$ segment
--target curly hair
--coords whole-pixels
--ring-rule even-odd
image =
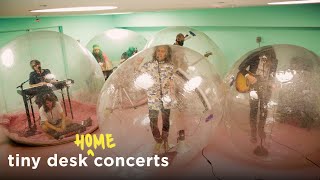
[[[44,95],[42,101],[43,99],[42,105],[44,109],[45,112],[48,112],[50,110],[48,106],[46,105],[46,101],[49,101],[53,103],[52,108],[54,108],[56,104],[56,98],[49,94],[45,94],[47,95]]]
[[[164,63],[172,63],[172,58],[171,60],[172,54],[172,50],[170,46],[168,45],[158,45],[160,46],[156,46],[154,47],[153,60],[154,60],[158,59],[156,58],[157,54],[157,50],[160,48],[164,47],[167,51],[166,56],[164,61],[166,62]]]
[[[186,38],[185,37],[182,33],[181,33],[180,33],[176,35],[176,40],[180,39],[179,40]]]

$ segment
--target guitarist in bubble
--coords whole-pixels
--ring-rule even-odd
[[[267,106],[272,94],[272,88],[278,63],[273,47],[269,47],[262,50],[247,57],[239,66],[239,71],[246,79],[248,83],[250,88],[249,93],[250,97],[249,101],[250,105],[250,119],[251,137],[250,141],[253,143],[257,143],[257,132],[262,141],[266,136],[264,129],[268,112]],[[258,114],[259,116],[259,122],[258,119]]]

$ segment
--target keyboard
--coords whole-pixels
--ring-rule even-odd
[[[67,79],[67,80],[52,82],[52,86],[50,85],[45,85],[34,87],[27,88],[22,90],[17,90],[17,93],[21,95],[22,95],[22,92],[26,93],[24,94],[30,96],[34,96],[40,93],[40,92],[44,92],[53,90],[53,91],[65,88],[71,86],[73,83],[74,85],[74,80],[70,79]]]

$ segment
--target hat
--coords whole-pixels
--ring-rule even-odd
[[[93,47],[93,49],[100,49],[100,46],[96,44],[94,44]]]
[[[137,48],[131,46],[131,48],[130,46],[126,52],[128,56],[129,57],[130,57],[136,52]]]

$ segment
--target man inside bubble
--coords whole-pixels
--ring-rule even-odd
[[[150,125],[152,132],[154,138],[156,142],[154,149],[154,154],[159,154],[162,146],[165,152],[167,152],[169,148],[168,141],[169,132],[170,124],[170,112],[173,107],[175,99],[174,92],[174,67],[172,63],[171,56],[172,52],[171,48],[167,45],[161,45],[155,47],[152,60],[144,64],[140,69],[140,73],[145,73],[151,76],[153,81],[153,85],[147,89],[147,97],[149,113]],[[162,123],[163,125],[161,135],[158,126],[158,117],[161,110]],[[139,59],[138,65],[142,63],[143,59]]]
[[[182,33],[180,33],[176,35],[176,39],[174,44],[172,45],[176,45],[183,46],[184,45],[185,37]]]
[[[132,56],[138,52],[137,48],[130,46],[127,51],[123,52],[121,56],[120,64],[121,64],[131,57]]]
[[[187,62],[185,62],[185,55],[184,51],[178,51],[173,54],[172,55],[172,63],[174,64],[175,70],[176,71],[180,68],[182,70],[187,72],[188,66]],[[176,36],[176,39],[174,44],[172,45],[182,46],[184,45],[185,37],[182,33],[178,33]]]
[[[265,124],[268,113],[268,108],[267,106],[272,94],[272,88],[274,85],[275,73],[277,68],[278,62],[273,48],[271,47],[247,57],[239,66],[239,70],[242,75],[245,76],[250,85],[249,99],[250,109],[250,119],[251,137],[250,141],[253,143],[257,143],[257,132],[262,141],[266,136],[264,129]],[[258,111],[259,113],[259,123],[258,120]]]
[[[67,126],[71,124],[71,120],[67,117],[66,117],[62,108],[60,104],[56,99],[56,98],[49,94],[48,94],[44,96],[43,100],[43,104],[39,111],[40,117],[41,119],[40,124],[43,131],[51,135],[52,135],[56,132],[61,132],[65,131]]]
[[[50,70],[48,69],[42,69],[41,64],[39,60],[32,60],[31,59],[30,64],[31,67],[34,71],[30,73],[29,78],[29,83],[30,87],[34,87],[44,85],[48,84],[47,83],[45,79],[46,75],[51,74]]]
[[[93,44],[93,49],[92,53],[96,60],[99,64],[104,75],[106,81],[109,76],[110,76],[113,71],[113,67],[112,63],[108,58],[106,54],[101,50],[99,45],[95,44],[94,46]]]
[[[51,74],[51,71],[48,69],[42,69],[41,64],[42,63],[38,60],[35,59],[30,61],[30,65],[33,70],[29,75],[29,84],[31,88],[35,88],[35,87],[47,85],[53,81],[55,81],[54,80],[46,78]],[[38,105],[39,109],[42,105],[42,100],[43,96],[47,94],[51,94],[53,96],[57,99],[57,98],[51,89],[48,91],[39,91],[36,96],[35,103]]]

